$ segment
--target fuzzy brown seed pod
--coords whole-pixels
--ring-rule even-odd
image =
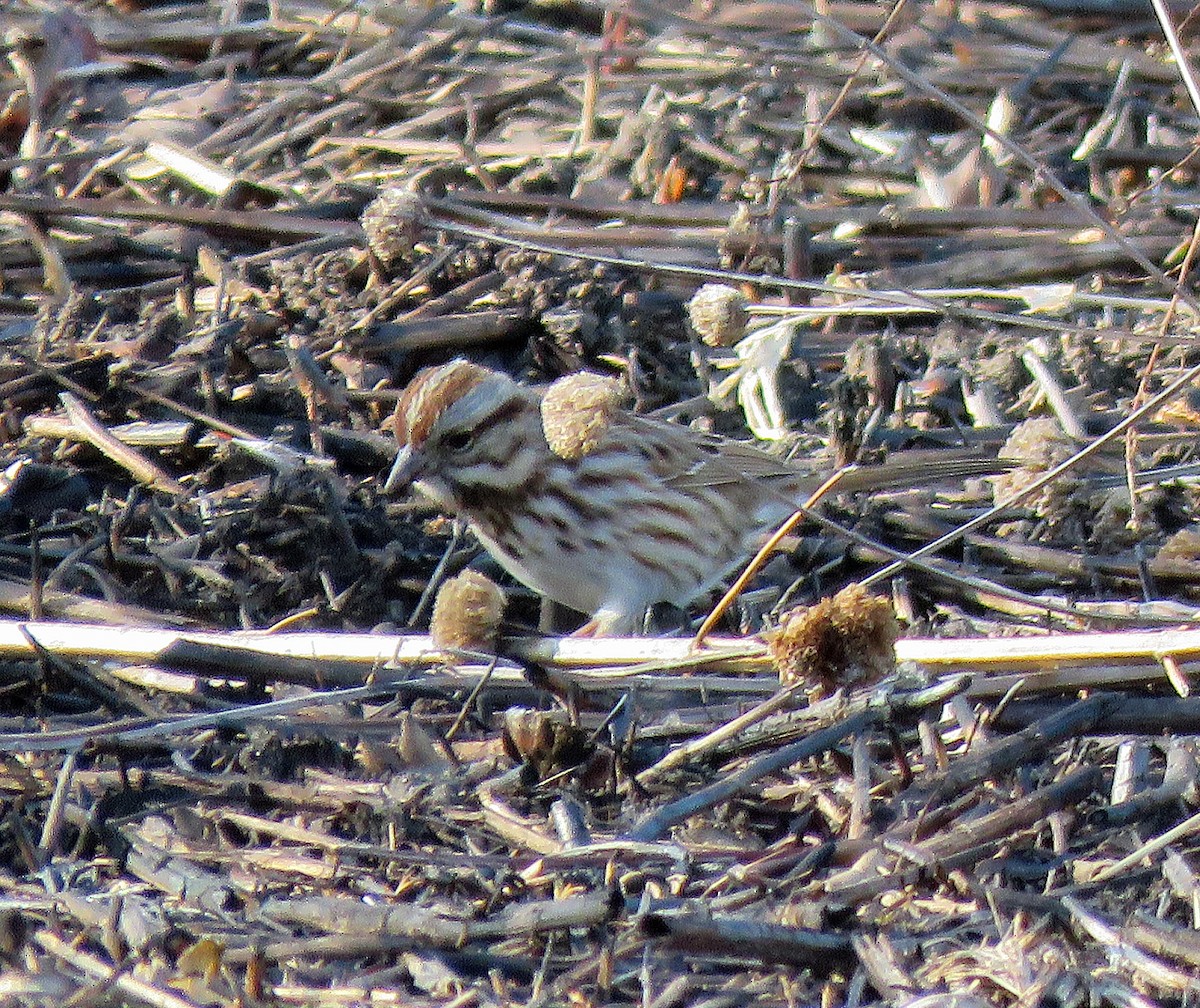
[[[738,288],[724,284],[711,283],[701,286],[687,303],[687,310],[692,327],[706,345],[714,347],[731,347],[744,336],[748,319],[748,299]]]
[[[815,700],[839,688],[873,684],[891,672],[895,665],[894,645],[900,634],[899,624],[889,600],[870,594],[862,585],[852,584],[833,596],[808,607],[799,607],[784,614],[778,627],[766,635],[768,648],[782,682],[789,683],[801,680],[809,684],[808,694]]]
[[[361,223],[371,252],[385,267],[396,261],[411,257],[419,231],[424,221],[424,212],[420,196],[402,185],[393,185],[383,189],[377,198],[368,205],[362,214]]]
[[[1075,444],[1063,431],[1057,421],[1050,417],[1034,417],[1017,424],[998,453],[999,459],[1018,463],[1011,471],[989,477],[996,502],[1008,500],[1042,477],[1047,471],[1069,458],[1076,450]],[[1056,525],[1068,520],[1075,506],[1071,500],[1079,482],[1074,474],[1065,475],[1022,504],[1040,518]]]
[[[1047,470],[1062,462],[1076,451],[1075,443],[1065,434],[1057,421],[1050,417],[1034,417],[1017,424],[998,453],[1000,459],[1015,462],[1021,465]]]
[[[618,380],[587,372],[580,372],[558,379],[548,388],[542,400],[541,413],[544,434],[552,451],[562,459],[577,460],[589,454],[602,440],[624,398],[622,386]]]
[[[434,644],[439,648],[484,651],[493,650],[506,603],[505,595],[497,585],[483,574],[469,569],[443,583],[436,594],[430,628],[430,634]]]

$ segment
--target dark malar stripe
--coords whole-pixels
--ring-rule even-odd
[[[610,519],[613,514],[613,508],[606,506],[596,506],[590,503],[587,498],[577,494],[568,494],[548,482],[543,489],[546,494],[560,504],[567,513],[575,515],[582,522],[595,522]]]

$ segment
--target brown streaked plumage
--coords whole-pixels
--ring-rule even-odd
[[[682,606],[710,588],[750,554],[765,532],[781,522],[821,481],[792,464],[744,443],[703,435],[679,425],[618,410],[585,455],[566,459],[552,452],[542,427],[541,395],[504,375],[460,359],[419,373],[403,393],[392,421],[400,449],[386,488],[413,482],[440,506],[467,519],[488,550],[518,581],[555,601],[591,615],[594,632],[617,633],[635,628],[647,607],[660,600]],[[934,475],[926,460],[915,465],[856,470],[845,490],[926,480]]]

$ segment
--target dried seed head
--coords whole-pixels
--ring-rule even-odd
[[[1034,417],[1017,424],[997,455],[1001,460],[1012,461],[1022,465],[1047,470],[1059,464],[1075,452],[1074,442],[1065,434],[1057,421],[1050,417]]]
[[[587,372],[580,372],[558,379],[548,388],[542,400],[541,413],[544,434],[552,451],[560,457],[569,460],[578,460],[593,451],[605,435],[624,398],[622,385],[618,380]]]
[[[747,309],[748,299],[738,288],[724,284],[711,283],[701,286],[688,302],[687,309],[691,325],[705,344],[714,347],[728,347],[739,341],[745,333],[748,317]]]
[[[833,596],[808,607],[799,607],[784,614],[778,627],[767,635],[768,649],[782,682],[787,683],[801,680],[809,684],[808,693],[815,699],[832,692],[839,687],[868,685],[878,681],[895,668],[894,645],[900,634],[899,624],[888,599],[872,595],[862,585],[852,584]]]
[[[430,632],[434,644],[441,648],[489,651],[493,649],[506,602],[503,591],[485,575],[469,569],[448,580],[438,590],[434,604]]]
[[[998,454],[999,459],[1019,463],[1008,472],[989,477],[996,503],[1009,500],[1038,480],[1048,471],[1076,453],[1075,444],[1054,418],[1035,416],[1016,425]],[[1072,500],[1079,485],[1079,476],[1069,472],[1024,501],[1022,506],[1031,510],[1040,518],[1056,525],[1069,519],[1078,502]]]
[[[386,266],[396,261],[411,257],[419,231],[424,222],[423,204],[420,196],[403,185],[392,185],[383,189],[377,198],[368,205],[362,214],[361,221],[370,251]]]

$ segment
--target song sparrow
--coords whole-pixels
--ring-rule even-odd
[[[565,458],[551,450],[542,427],[541,394],[500,373],[460,359],[421,371],[404,391],[392,422],[400,450],[385,487],[389,490],[412,482],[443,509],[465,518],[490,552],[513,577],[538,593],[593,617],[586,630],[607,635],[635,629],[649,605],[662,601],[683,605],[713,586],[751,553],[765,532],[782,521],[822,481],[789,462],[744,443],[705,435],[681,425],[617,410],[597,440],[581,457]],[[915,465],[857,469],[846,490],[931,479],[929,462]]]

